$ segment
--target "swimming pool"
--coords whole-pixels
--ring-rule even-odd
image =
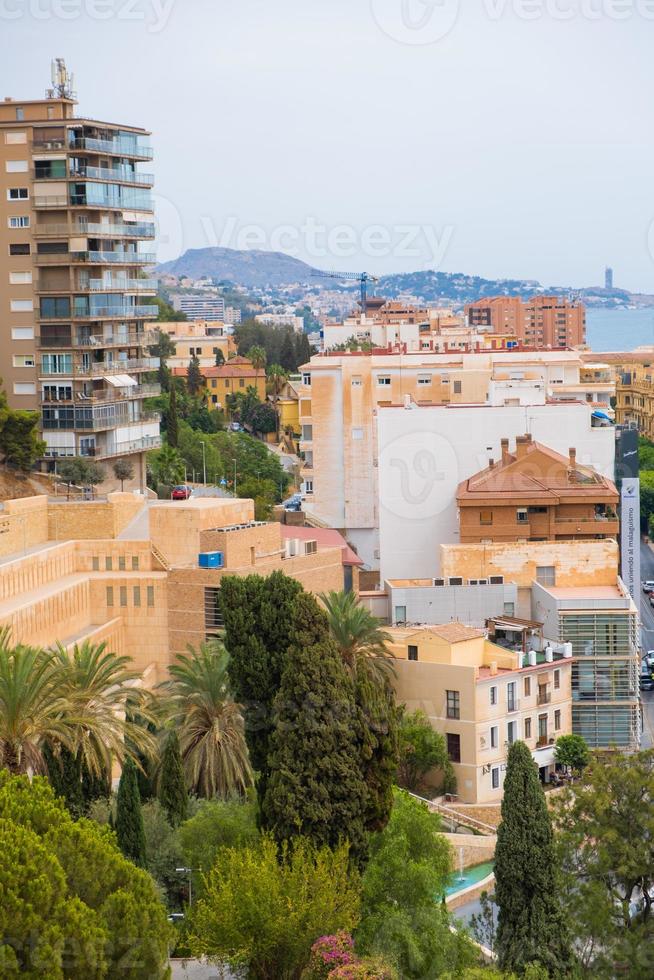
[[[458,870],[453,872],[450,876],[449,884],[446,886],[445,893],[448,897],[476,884],[481,881],[493,872],[494,866],[494,861],[488,861],[463,869],[462,875]]]

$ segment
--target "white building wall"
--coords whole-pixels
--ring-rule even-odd
[[[533,438],[565,456],[571,446],[576,448],[578,461],[595,467],[601,473],[613,479],[615,443],[613,427],[591,427],[591,408],[583,403],[541,405],[483,406],[456,405],[403,408],[383,407],[378,410],[379,464],[379,507],[381,579],[432,577],[439,572],[439,544],[460,542],[455,494],[458,484],[487,465],[489,458],[501,459],[500,440],[530,432]]]

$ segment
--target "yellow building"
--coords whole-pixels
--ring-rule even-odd
[[[299,384],[299,376],[288,379],[276,400],[277,408],[279,415],[279,428],[282,433],[291,432],[295,438],[299,441],[300,432],[299,409],[299,396],[298,392]]]
[[[259,400],[264,401],[266,397],[266,378],[264,369],[255,369],[250,360],[241,356],[236,356],[231,358],[219,367],[215,366],[203,369],[202,373],[206,381],[209,404],[215,408],[225,408],[227,396],[241,392],[245,394],[248,388],[252,387],[256,390]]]
[[[572,659],[550,649],[546,652],[521,653],[508,650],[489,641],[484,631],[452,621],[443,625],[391,628],[391,651],[396,659],[394,685],[398,701],[411,710],[422,709],[435,729],[444,735],[457,779],[457,795],[465,803],[498,802],[502,797],[508,747],[518,739],[526,742],[539,768],[542,781],[548,781],[555,767],[554,747],[557,737],[572,732]]]

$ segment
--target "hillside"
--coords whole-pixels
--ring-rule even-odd
[[[282,253],[257,250],[246,251],[217,247],[189,249],[177,259],[161,264],[156,271],[177,276],[187,276],[193,279],[208,277],[230,281],[245,287],[254,287],[277,286],[290,283],[311,281],[313,269],[306,263]]]

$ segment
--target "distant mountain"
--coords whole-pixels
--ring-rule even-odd
[[[257,250],[244,251],[219,247],[206,247],[208,248],[189,249],[177,259],[161,264],[158,268],[158,272],[197,279],[207,277],[230,281],[245,287],[253,287],[278,286],[291,283],[307,282],[312,278],[313,268],[306,263],[283,253]]]
[[[375,292],[393,299],[402,294],[411,294],[427,302],[449,301],[461,304],[490,296],[503,295],[527,297],[542,289],[536,280],[489,280],[460,273],[447,273],[429,270],[410,273],[393,274],[380,277],[375,287]]]

